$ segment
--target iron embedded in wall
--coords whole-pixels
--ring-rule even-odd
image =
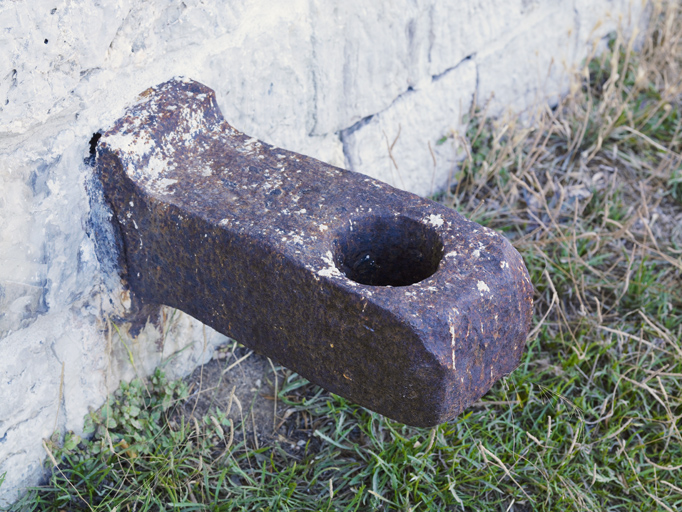
[[[237,131],[224,120],[211,89],[192,80],[177,78],[143,92],[138,100],[98,141],[96,171],[121,230],[129,288],[143,301],[175,307],[299,373],[323,387],[389,417],[415,426],[430,426],[451,419],[482,396],[496,380],[514,370],[521,357],[532,314],[532,286],[521,256],[502,235],[469,221],[451,209],[360,174],[328,165],[312,158],[275,147]]]

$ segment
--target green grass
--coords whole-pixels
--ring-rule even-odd
[[[466,139],[469,157],[462,162],[451,191],[440,199],[473,219],[505,233],[524,257],[536,289],[534,325],[521,366],[456,420],[428,430],[404,426],[328,393],[288,370],[277,367],[281,424],[271,445],[256,447],[224,411],[215,410],[200,420],[185,420],[175,412],[188,395],[184,383],[168,383],[159,372],[148,382],[123,385],[105,407],[87,419],[88,440],[72,436],[46,444],[57,465],[48,484],[32,491],[10,510],[184,510],[263,510],[324,510],[625,511],[682,510],[682,132],[682,18],[675,3],[656,5],[639,53],[632,52],[632,42],[615,35],[608,52],[590,60],[569,96],[553,110],[540,109],[529,126],[512,118],[491,120],[472,110]]]

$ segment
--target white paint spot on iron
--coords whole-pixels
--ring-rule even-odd
[[[445,258],[453,258],[457,256],[458,254],[456,251],[452,251],[446,254],[445,253]]]
[[[328,230],[328,226],[324,224],[320,224],[319,226],[319,230],[322,232],[326,231]]]
[[[482,295],[483,293],[484,292],[490,292],[490,290],[487,284],[483,281],[479,280],[477,283],[477,287],[479,291]]]
[[[222,219],[219,223],[220,226],[225,226],[229,224],[229,219],[225,218],[226,219]]]
[[[173,179],[163,178],[157,181],[158,184],[157,191],[165,194],[169,193],[168,188],[178,182],[178,179]]]
[[[435,227],[439,227],[443,225],[444,221],[441,215],[440,214],[434,215],[436,214],[432,214],[426,219],[428,223]]]
[[[141,156],[149,152],[153,143],[149,137],[143,137],[139,135],[130,133],[117,133],[108,135],[106,142],[113,148],[119,148],[128,152]]]
[[[509,268],[509,264],[505,261],[501,261],[500,264],[500,268],[502,269]]]
[[[452,364],[452,368],[456,370],[456,345],[455,330],[455,326],[451,318],[451,322],[449,326],[449,330],[451,337],[451,344]]]
[[[338,268],[334,264],[333,259],[333,255],[331,251],[327,251],[326,255],[322,257],[323,261],[328,265],[327,268],[322,269],[317,272],[318,276],[329,277],[341,277],[342,275]]]

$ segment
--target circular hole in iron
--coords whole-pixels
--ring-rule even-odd
[[[417,283],[433,275],[437,270],[443,254],[443,244],[441,238],[435,229],[410,218],[398,216],[385,217],[374,216],[353,219],[337,237],[334,242],[334,260],[337,268],[349,278],[357,283],[374,286],[406,286]]]

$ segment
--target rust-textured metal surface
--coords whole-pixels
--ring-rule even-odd
[[[450,419],[480,398],[496,380],[512,371],[520,361],[531,318],[533,288],[521,257],[502,235],[465,219],[453,210],[362,175],[269,145],[235,130],[223,119],[212,90],[192,80],[175,79],[148,90],[98,141],[96,170],[120,229],[122,242],[121,267],[131,291],[144,301],[176,307],[329,390],[377,412],[410,425],[431,426]]]

